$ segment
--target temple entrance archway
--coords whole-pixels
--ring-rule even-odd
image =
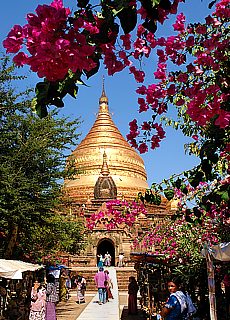
[[[108,252],[111,256],[112,257],[111,262],[111,266],[115,266],[115,250],[114,243],[111,239],[105,238],[98,243],[97,250],[97,256],[100,254],[104,257],[104,255]],[[98,256],[97,259],[97,264],[99,260]]]

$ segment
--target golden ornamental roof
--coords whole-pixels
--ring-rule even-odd
[[[146,172],[143,160],[140,156],[129,144],[124,138],[114,123],[109,112],[108,99],[105,92],[103,83],[102,95],[99,100],[99,110],[95,121],[92,127],[86,136],[73,152],[71,157],[73,157],[77,168],[81,173],[75,178],[77,179],[65,181],[65,188],[69,189],[72,197],[82,199],[93,198],[94,192],[94,187],[102,170],[111,176],[115,183],[117,188],[117,198],[133,198],[137,195],[139,191],[144,191],[147,187],[148,189]],[[103,154],[106,154],[106,164],[103,158]]]

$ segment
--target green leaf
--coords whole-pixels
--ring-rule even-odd
[[[182,184],[181,188],[180,189],[186,196],[188,194],[188,190],[185,184]]]
[[[217,1],[218,0],[214,0],[210,2],[208,6],[208,7],[210,10],[213,6]]]
[[[59,89],[60,95],[62,98],[67,94],[71,95],[74,98],[76,98],[78,91],[78,87],[75,82],[75,79],[71,77],[68,77],[64,82],[64,86],[63,83],[60,84]]]
[[[124,9],[117,13],[117,15],[120,20],[121,26],[125,34],[127,34],[131,32],[135,27],[137,23],[137,15],[136,8],[134,7],[129,6],[128,8],[124,8]]]
[[[88,6],[89,0],[77,0],[77,6],[81,8],[86,8],[87,4]]]
[[[170,10],[171,8],[171,2],[168,0],[160,0],[159,4],[159,8],[160,7],[165,10]]]
[[[146,191],[145,194],[145,198],[146,202],[148,202],[149,204],[151,197],[149,191]]]
[[[169,201],[173,199],[174,195],[174,190],[167,188],[169,189],[165,189],[164,192],[164,194],[167,200],[169,200]]]
[[[209,155],[208,154],[208,158],[212,163],[216,164],[217,163],[219,158],[218,155],[219,154],[213,153]]]
[[[192,187],[196,188],[203,179],[204,175],[203,172],[199,171],[197,171],[193,177],[192,175],[189,179],[188,177],[188,180]]]
[[[215,193],[215,198],[217,197],[220,203],[221,200],[225,200],[223,201],[228,202],[229,200],[229,191],[224,189],[225,190],[220,191],[220,190]]]
[[[161,196],[158,194],[156,194],[155,197],[155,203],[156,205],[160,205],[161,203]]]
[[[37,115],[41,118],[45,118],[48,114],[47,108],[46,105],[44,105],[37,103],[36,106],[36,111]]]
[[[146,9],[146,10],[148,14],[151,18],[156,19],[158,18],[158,13],[157,6],[159,5],[160,1],[161,0],[141,0],[141,3],[144,9]]]
[[[145,199],[143,196],[141,192],[138,193],[138,197],[143,203]]]
[[[227,190],[223,192],[221,196],[222,200],[224,200],[226,202],[230,201],[229,200],[229,194]]]
[[[157,30],[157,25],[155,19],[151,19],[151,20],[146,19],[144,23],[142,24],[145,29],[146,27],[146,29],[154,34]]]
[[[58,97],[54,99],[53,100],[53,105],[54,105],[59,108],[60,108],[64,107],[64,103],[62,99],[63,98]]]
[[[40,105],[40,103],[47,104],[48,98],[48,93],[50,85],[50,83],[48,82],[39,82],[36,84],[35,91],[37,99],[37,101]]]

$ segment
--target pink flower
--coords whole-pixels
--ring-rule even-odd
[[[138,82],[142,82],[144,81],[145,73],[142,71],[138,70],[133,66],[129,68],[130,72],[130,73],[134,74],[135,80]]]
[[[157,41],[157,45],[161,46],[165,46],[165,43],[166,41],[164,37],[160,37],[162,38],[158,38]]]
[[[150,47],[153,48],[155,48],[157,44],[157,42],[155,38],[154,33],[153,35],[150,31],[146,36],[146,40],[150,43]]]
[[[142,126],[142,130],[149,131],[151,130],[151,125],[147,122],[145,121],[143,122],[141,128]]]
[[[141,143],[138,148],[139,151],[142,155],[142,153],[146,153],[148,151],[148,147],[147,147],[146,143]]]
[[[176,103],[177,106],[181,106],[185,104],[185,100],[181,98],[182,99],[179,99]]]
[[[138,24],[137,32],[137,36],[139,37],[143,36],[142,35],[146,30],[141,23],[139,26]]]
[[[156,72],[154,72],[155,78],[157,79],[166,80],[166,64],[162,63],[159,63],[158,66],[158,68]]]
[[[140,14],[142,19],[145,19],[147,16],[147,11],[142,7],[136,12],[139,14]]]
[[[158,54],[159,58],[158,62],[160,63],[165,62],[167,61],[167,57],[164,52],[163,50],[158,49],[157,52],[157,56]]]
[[[16,53],[21,49],[23,42],[24,35],[23,34],[23,28],[19,25],[14,25],[10,32],[9,32],[7,37],[3,42],[3,47],[7,49],[7,53]]]
[[[178,81],[184,83],[188,81],[188,75],[186,73],[182,73],[182,72],[178,75],[177,79]]]
[[[142,98],[138,98],[139,110],[140,113],[143,112],[147,111],[149,107],[148,106],[145,102],[146,101]]]
[[[189,36],[187,40],[186,41],[186,46],[189,47],[193,47],[195,42],[194,37],[195,36]]]
[[[215,124],[216,125],[220,127],[221,128],[225,128],[229,127],[230,117],[230,112],[228,112],[224,110],[220,109],[219,112],[218,118],[216,119]]]
[[[159,104],[157,112],[160,116],[163,112],[164,114],[167,110],[167,103],[162,102],[162,103]]]
[[[185,26],[184,23],[185,21],[185,17],[183,13],[180,13],[177,17],[176,22],[177,23],[173,24],[174,30],[177,31],[181,32],[182,34],[185,30]]]
[[[196,141],[198,141],[198,136],[197,135],[193,135],[192,138]]]
[[[207,30],[206,26],[204,25],[198,25],[195,30],[197,32],[195,33],[202,34],[206,34]]]
[[[24,54],[26,53],[20,52],[18,54],[14,56],[13,61],[16,65],[20,67],[27,63],[27,61],[28,55]]]
[[[143,84],[140,88],[139,86],[138,89],[136,91],[137,93],[142,95],[146,94],[146,88]]]
[[[130,50],[131,48],[131,43],[130,38],[131,40],[131,35],[129,34],[125,34],[127,35],[121,35],[120,38],[123,42],[123,45],[126,50]]]
[[[87,22],[89,21],[84,21],[84,29],[90,32],[90,34],[95,34],[99,33],[99,30],[97,26],[92,24],[93,23]]]
[[[175,95],[176,91],[176,87],[175,84],[171,84],[167,90],[167,94],[170,95]]]

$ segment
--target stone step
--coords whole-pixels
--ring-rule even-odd
[[[117,279],[118,287],[119,291],[127,291],[128,289],[129,282],[129,278],[130,276],[134,276],[136,279],[137,274],[135,269],[133,268],[118,268],[117,271]]]
[[[70,269],[72,273],[83,276],[86,280],[87,284],[87,292],[96,292],[97,290],[96,285],[95,287],[94,277],[99,268],[94,267],[74,267]],[[137,274],[134,268],[130,267],[125,267],[123,268],[115,268],[117,277],[118,289],[121,291],[125,291],[125,293],[128,289],[129,279],[130,276],[134,276],[136,279]]]

